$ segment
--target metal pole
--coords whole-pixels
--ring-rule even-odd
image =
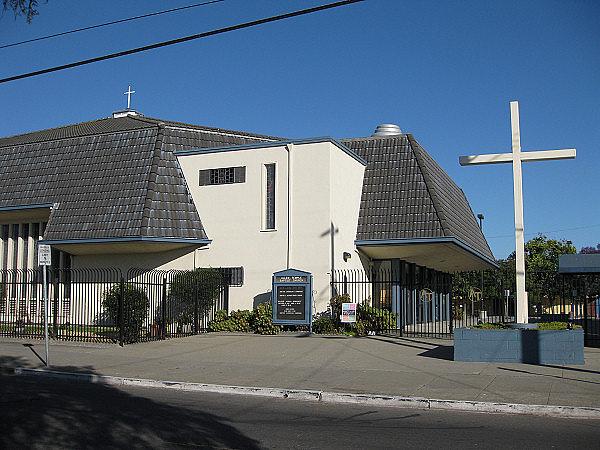
[[[45,264],[43,267],[43,285],[44,307],[44,325],[45,347],[45,363],[46,367],[49,367],[49,349],[48,326],[48,320],[49,322],[48,313],[48,303],[47,280],[47,267]]]
[[[481,300],[481,304],[480,306],[482,310],[483,308],[483,304],[484,294],[483,296],[484,288],[484,274],[483,270],[480,270],[480,276],[481,280],[480,280]],[[476,215],[479,220],[479,224],[480,230],[483,234],[482,223],[484,219],[484,215],[480,213],[480,214]]]

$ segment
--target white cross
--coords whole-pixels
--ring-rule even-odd
[[[516,323],[528,323],[528,310],[527,293],[525,289],[525,266],[524,243],[523,199],[522,190],[522,175],[521,162],[566,159],[575,159],[577,150],[571,149],[521,152],[518,101],[510,102],[512,138],[512,153],[489,154],[468,156],[460,156],[459,161],[461,166],[470,165],[508,163],[512,163],[513,169],[514,199],[515,237],[517,298],[516,307]]]
[[[136,92],[131,90],[131,86],[129,84],[128,91],[125,92],[124,95],[127,95],[127,109],[130,109],[130,105],[131,95],[132,94]]]

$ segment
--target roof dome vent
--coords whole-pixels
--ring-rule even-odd
[[[390,136],[401,135],[402,132],[399,126],[394,124],[379,124],[376,128],[372,136],[375,137],[385,137]]]

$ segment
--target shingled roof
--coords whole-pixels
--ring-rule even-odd
[[[43,238],[48,241],[92,241],[124,238],[161,239],[202,242],[208,239],[173,151],[181,148],[247,144],[274,140],[270,137],[137,116],[126,116],[117,118],[108,118],[0,139],[0,208],[20,207],[39,204],[55,204]]]
[[[494,261],[493,255],[478,225],[474,215],[463,192],[444,171],[410,134],[392,136],[349,139],[342,141],[345,145],[369,162],[365,170],[357,236],[357,241],[413,240],[443,238],[453,238],[490,261]]]

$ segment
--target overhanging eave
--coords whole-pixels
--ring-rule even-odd
[[[434,238],[363,240],[355,240],[355,245],[365,254],[373,259],[400,259],[439,271],[448,273],[479,270],[497,269],[498,265],[494,260],[473,249],[456,238],[450,237]]]

